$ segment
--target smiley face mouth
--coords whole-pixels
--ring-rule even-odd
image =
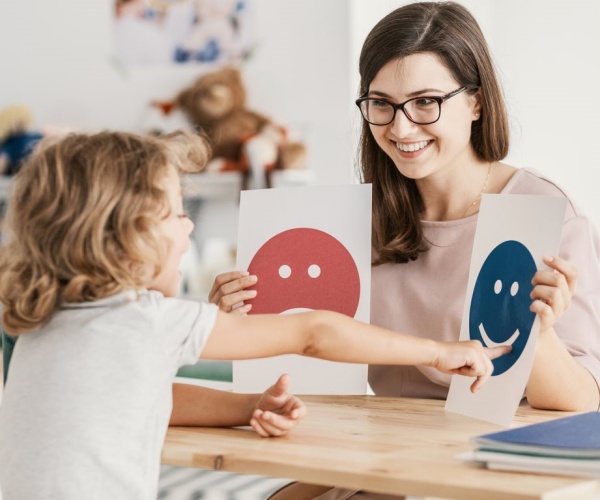
[[[489,336],[488,336],[482,323],[479,326],[479,331],[487,347],[511,346],[516,340],[520,334],[518,327],[513,334],[507,339],[503,342],[498,343],[491,340]]]

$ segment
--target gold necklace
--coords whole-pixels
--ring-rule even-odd
[[[482,196],[483,195],[488,182],[490,176],[492,163],[490,161],[488,168],[486,178],[481,190],[477,196],[468,206],[463,216],[464,219],[469,213],[472,208],[476,206],[476,205],[480,200]]]

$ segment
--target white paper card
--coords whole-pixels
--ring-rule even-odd
[[[314,309],[334,310],[365,322],[370,320],[371,233],[371,185],[315,186],[242,191],[238,231],[237,269],[247,270],[258,276],[257,297],[249,302],[253,305],[250,314],[270,313],[287,314]],[[233,391],[248,393],[262,392],[283,373],[289,373],[292,379],[291,392],[299,394],[367,394],[367,365],[333,362],[292,355],[287,355],[255,360],[233,361]]]
[[[474,243],[460,335],[460,340],[478,339],[485,346],[512,345],[512,352],[494,360],[494,374],[476,394],[469,392],[474,378],[453,375],[445,408],[450,411],[506,426],[510,425],[524,392],[532,366],[539,327],[537,315],[529,311],[531,303],[531,280],[537,270],[547,268],[541,259],[546,255],[558,255],[559,246],[567,200],[559,197],[528,195],[483,195]]]

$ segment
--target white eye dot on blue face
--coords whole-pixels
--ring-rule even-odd
[[[501,280],[496,280],[495,284],[494,285],[494,291],[497,295],[498,294],[501,292],[502,288],[502,284]]]
[[[320,276],[321,272],[320,266],[314,264],[308,267],[308,275],[312,278],[316,278]]]
[[[292,273],[291,267],[288,265],[281,265],[278,271],[280,277],[284,279],[286,279],[290,277]]]
[[[516,295],[519,289],[519,285],[518,282],[515,281],[511,286],[510,293],[513,297]]]

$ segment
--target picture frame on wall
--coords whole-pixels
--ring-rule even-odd
[[[211,64],[235,64],[247,59],[254,44],[251,27],[250,14],[250,0],[114,0],[114,50],[117,61],[126,66],[172,65]]]

